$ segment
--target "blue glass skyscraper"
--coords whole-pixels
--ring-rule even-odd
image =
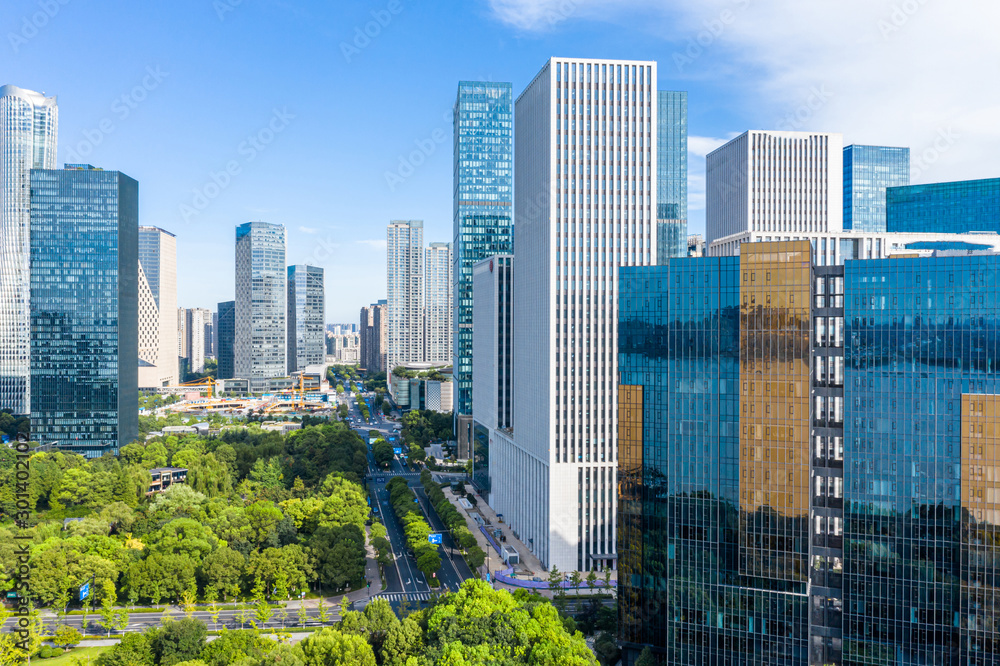
[[[843,203],[844,229],[862,232],[886,232],[886,188],[909,185],[910,179],[910,148],[857,145],[850,145],[843,149],[843,177],[844,199]]]
[[[457,398],[455,402],[456,425],[459,447],[468,447],[471,440],[472,388],[472,369],[473,265],[488,256],[512,253],[513,147],[512,87],[510,83],[464,81],[459,83],[454,110],[454,195],[453,290],[453,356]]]
[[[34,388],[31,409],[32,438],[44,444],[55,444],[93,458],[114,451],[138,437],[138,182],[116,171],[105,171],[86,165],[69,165],[63,170],[32,170],[31,175],[30,215],[31,229],[31,381]]]
[[[658,91],[657,170],[657,263],[663,263],[668,258],[685,257],[687,253],[688,177],[687,161],[688,145],[687,104],[687,92]]]
[[[982,231],[1000,233],[1000,178],[915,185],[890,189],[887,194],[888,220],[887,230],[891,232],[962,233]]]

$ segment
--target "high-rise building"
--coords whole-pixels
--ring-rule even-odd
[[[565,571],[587,570],[615,563],[617,359],[615,354],[617,275],[620,266],[655,264],[656,258],[657,79],[655,62],[551,58],[515,103],[515,232],[517,247],[513,268],[513,439],[498,436],[490,455],[519,462],[517,468],[495,471],[492,486],[521,485],[524,501],[512,506],[493,504],[545,565]]]
[[[235,315],[235,301],[219,302],[217,308],[218,326],[217,331],[218,341],[217,360],[218,364],[217,373],[217,379],[229,379],[234,378]]]
[[[732,255],[741,242],[787,240],[791,235],[804,236],[843,231],[843,139],[841,134],[777,131],[748,131],[708,154],[706,164],[706,243],[721,245],[718,254]]]
[[[426,250],[425,269],[425,307],[424,320],[425,324],[424,341],[425,347],[424,360],[431,363],[452,363],[452,318],[453,314],[452,303],[452,243],[431,242]]]
[[[845,146],[843,153],[843,210],[844,218],[843,229],[865,232],[886,232],[886,188],[909,185],[910,179],[910,148],[858,145]]]
[[[387,362],[390,370],[400,364],[424,361],[424,267],[423,222],[418,220],[390,222],[387,229],[387,297],[388,323]]]
[[[58,115],[57,98],[9,85],[0,87],[0,240],[0,365],[0,409],[8,409],[17,414],[28,414],[30,410],[30,333],[29,316],[30,269],[29,264],[30,195],[29,182],[31,169],[54,169],[56,165]]]
[[[512,255],[496,255],[477,263],[473,268],[474,317],[473,372],[474,377],[472,454],[473,466],[472,480],[482,495],[492,502],[490,475],[491,466],[502,465],[515,466],[515,461],[491,460],[489,456],[492,433],[498,429],[509,431],[512,426],[512,350],[513,342],[512,319]],[[515,493],[517,488],[505,487],[496,489],[498,493]],[[502,503],[510,504],[516,499],[511,497]]]
[[[359,360],[361,365],[371,373],[380,372],[386,372],[387,312],[386,300],[384,299],[361,309],[359,332],[360,346]]]
[[[512,227],[513,181],[513,122],[512,85],[508,83],[459,81],[454,111],[453,254],[454,264],[452,275],[453,376],[456,383],[455,420],[459,447],[467,447],[470,437],[473,394],[472,328],[473,288],[472,268],[475,263],[489,256],[513,253]]]
[[[281,225],[255,221],[239,225],[236,230],[236,254],[235,271],[236,275],[234,373],[237,378],[250,380],[252,392],[266,387],[267,379],[287,376],[286,317],[286,229]]]
[[[138,380],[140,388],[154,388],[178,384],[178,329],[176,325],[177,287],[176,238],[174,234],[154,226],[140,226],[138,230],[138,258],[140,270],[139,285],[139,362]]]
[[[998,481],[990,466],[999,459],[1000,372],[993,358],[1000,315],[1000,256],[941,253],[930,257],[848,261],[842,266],[817,266],[808,241],[743,244],[740,256],[672,260],[665,266],[623,270],[619,303],[619,477],[619,617],[625,664],[632,665],[644,644],[653,646],[666,664],[897,664],[996,663],[1000,657],[1000,618],[991,598],[997,567]]]
[[[31,380],[35,389],[31,406],[32,437],[43,444],[52,444],[91,457],[113,452],[138,437],[138,183],[124,174],[83,165],[69,165],[63,170],[32,170],[30,177],[30,262]]]
[[[687,158],[688,151],[687,108],[687,92],[658,91],[657,158],[656,168],[657,176],[657,237],[658,264],[667,258],[687,256],[687,195],[688,181]]]
[[[185,309],[185,347],[183,357],[188,360],[187,367],[190,373],[204,373],[205,367],[207,340],[210,336],[210,329],[212,318],[212,311],[202,308]]]
[[[944,233],[963,234],[973,232],[985,232],[1000,233],[1000,178],[915,185],[890,188],[887,193],[887,227],[889,232],[918,233]]]
[[[288,372],[304,371],[307,366],[324,364],[325,358],[325,299],[324,268],[306,265],[292,265],[287,268],[288,344]]]

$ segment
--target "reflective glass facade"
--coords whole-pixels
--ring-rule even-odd
[[[31,407],[32,437],[45,444],[56,444],[92,458],[116,450],[138,437],[138,182],[118,172],[71,165],[65,170],[35,170],[31,171],[31,379],[36,392]]]
[[[886,188],[910,185],[910,148],[859,145],[850,145],[843,149],[843,200],[844,229],[862,232],[884,232],[886,228]]]
[[[218,341],[217,360],[218,364],[217,375],[218,379],[229,379],[234,378],[234,353],[235,331],[235,301],[218,302]]]
[[[264,389],[267,383],[261,380],[287,376],[286,307],[286,229],[281,225],[256,221],[239,225],[236,230],[235,271],[236,275],[234,369],[236,377],[251,380],[251,390]]]
[[[657,263],[663,263],[666,258],[687,257],[687,191],[688,185],[687,152],[688,137],[687,116],[687,92],[658,91],[657,162]]]
[[[995,394],[1000,393],[1000,284],[1000,258],[991,256],[848,262],[845,273],[846,371],[845,399],[850,410],[845,421],[845,488],[844,663],[887,664],[994,664],[1000,662],[1000,620],[996,601],[997,521],[994,486],[1000,468],[995,466]]]
[[[56,165],[58,114],[57,99],[10,85],[0,86],[0,409],[9,409],[15,414],[26,414],[30,412],[29,363],[30,331],[29,319],[30,267],[30,217],[29,182],[31,169],[54,169]]]
[[[305,265],[294,265],[287,268],[288,342],[288,372],[304,371],[307,365],[323,364],[325,360],[326,344],[324,328],[325,322],[325,301],[324,268]]]
[[[977,231],[1000,232],[1000,178],[991,179],[915,185],[888,189],[887,194],[887,231],[894,232],[964,233]]]
[[[673,260],[661,268],[623,270],[620,306],[620,622],[627,666],[632,664],[642,644],[651,644],[672,664],[1000,664],[1000,624],[995,586],[1000,560],[1000,373],[1000,256],[989,255],[848,261],[845,266],[810,266],[808,243],[743,244],[739,258]]]
[[[454,112],[454,224],[452,287],[454,376],[457,387],[455,412],[457,416],[472,415],[472,369],[473,265],[488,256],[513,253],[512,220],[513,182],[513,121],[512,88],[511,83],[463,81],[459,83]],[[469,437],[463,428],[459,428],[459,442]]]

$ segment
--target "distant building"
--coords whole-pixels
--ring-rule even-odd
[[[848,145],[843,150],[843,172],[844,176],[843,191],[844,231],[883,232],[887,231],[886,194],[887,188],[910,185],[910,148],[860,145]]]
[[[688,144],[688,101],[686,92],[665,91],[661,90],[657,92],[657,159],[656,163],[657,191],[656,213],[657,223],[657,264],[668,258],[687,256],[687,209],[688,171],[687,166]]]
[[[218,303],[217,319],[218,323],[218,347],[217,356],[218,362],[217,379],[230,379],[234,377],[234,354],[235,332],[235,301],[228,301]]]
[[[32,437],[43,444],[52,444],[93,458],[118,450],[138,437],[138,182],[119,172],[99,170],[89,165],[67,165],[64,170],[33,170],[31,174],[31,378],[35,391],[31,406]]]
[[[386,372],[387,316],[387,306],[385,300],[381,300],[376,303],[366,307],[361,308],[359,332],[360,338],[360,347],[359,362],[369,373]]]
[[[323,364],[325,356],[324,324],[325,314],[325,299],[324,268],[305,265],[292,265],[287,268],[288,348],[288,373],[303,370],[309,365]]]
[[[206,347],[206,340],[210,338],[211,332],[210,328],[212,319],[212,314],[210,310],[202,308],[185,309],[184,341],[185,345],[182,356],[187,359],[188,373],[203,373],[205,369]]]
[[[284,226],[257,221],[239,225],[236,230],[236,289],[235,312],[234,375],[250,380],[251,391],[264,387],[268,379],[287,376],[286,315],[286,231]]]
[[[139,387],[147,389],[178,384],[178,329],[176,325],[177,287],[176,238],[174,234],[154,226],[140,226],[138,231],[139,291]]]
[[[455,424],[459,446],[467,446],[470,439],[473,394],[472,325],[473,293],[472,267],[487,256],[513,253],[513,105],[512,84],[505,82],[460,81],[454,107],[453,219],[452,322],[453,331],[452,350],[456,387]]]
[[[705,244],[704,237],[698,233],[694,235],[689,235],[687,239],[687,252],[686,256],[691,257],[700,257],[705,255]]]
[[[55,169],[57,148],[58,108],[56,98],[10,85],[0,86],[0,409],[8,409],[18,416],[31,412],[30,397],[30,316],[29,305],[30,286],[29,195],[30,169]]]
[[[185,483],[188,471],[186,468],[164,467],[149,470],[151,477],[151,483],[146,494],[148,496],[166,491],[170,486],[176,483]]]
[[[443,413],[452,412],[454,407],[453,385],[450,366],[438,365],[427,363],[412,363],[398,366],[388,372],[387,381],[390,396],[397,407],[404,411],[413,410],[430,409]],[[400,370],[400,374],[394,374],[393,370]]]
[[[342,365],[357,365],[361,363],[361,350],[362,334],[354,333],[348,332],[334,335],[328,334],[326,340],[326,348],[327,360],[332,363]]]
[[[426,272],[425,284],[424,345],[424,360],[433,363],[444,363],[451,364],[452,360],[452,247],[451,243],[431,242],[426,250],[425,268]]]
[[[387,288],[388,332],[387,363],[390,368],[402,363],[424,362],[424,269],[423,222],[418,220],[390,222],[387,229]]]
[[[977,232],[1000,233],[1000,178],[926,184],[890,188],[887,192],[887,228],[889,232],[918,233],[942,233],[963,234]]]

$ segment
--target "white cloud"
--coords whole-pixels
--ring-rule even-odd
[[[375,239],[373,240],[359,240],[355,243],[368,246],[374,249],[381,250],[387,250],[387,240],[383,239]]]
[[[317,228],[304,226],[299,226],[298,229],[301,232],[307,234],[315,234],[319,231]]]
[[[744,127],[705,128],[720,135],[754,129],[791,129],[842,132],[846,143],[910,146],[913,154],[915,182],[1000,176],[995,161],[1000,149],[1000,91],[994,80],[1000,68],[1000,40],[995,39],[995,27],[1000,21],[1000,3],[971,0],[946,2],[927,0],[703,0],[698,3],[662,0],[487,0],[495,18],[523,30],[545,31],[553,24],[548,17],[563,16],[613,23],[630,14],[628,24],[663,38],[664,50],[648,55],[659,61],[659,81],[664,88],[681,89],[690,83],[692,109],[707,101],[718,108],[718,99],[698,99],[696,95],[724,92],[731,116]],[[691,145],[692,155],[704,153],[709,143]],[[704,126],[706,121],[692,116],[691,126]]]
[[[688,150],[689,154],[703,159],[709,153],[728,142],[734,135],[730,135],[729,137],[723,138],[693,136],[689,136],[688,141]]]

